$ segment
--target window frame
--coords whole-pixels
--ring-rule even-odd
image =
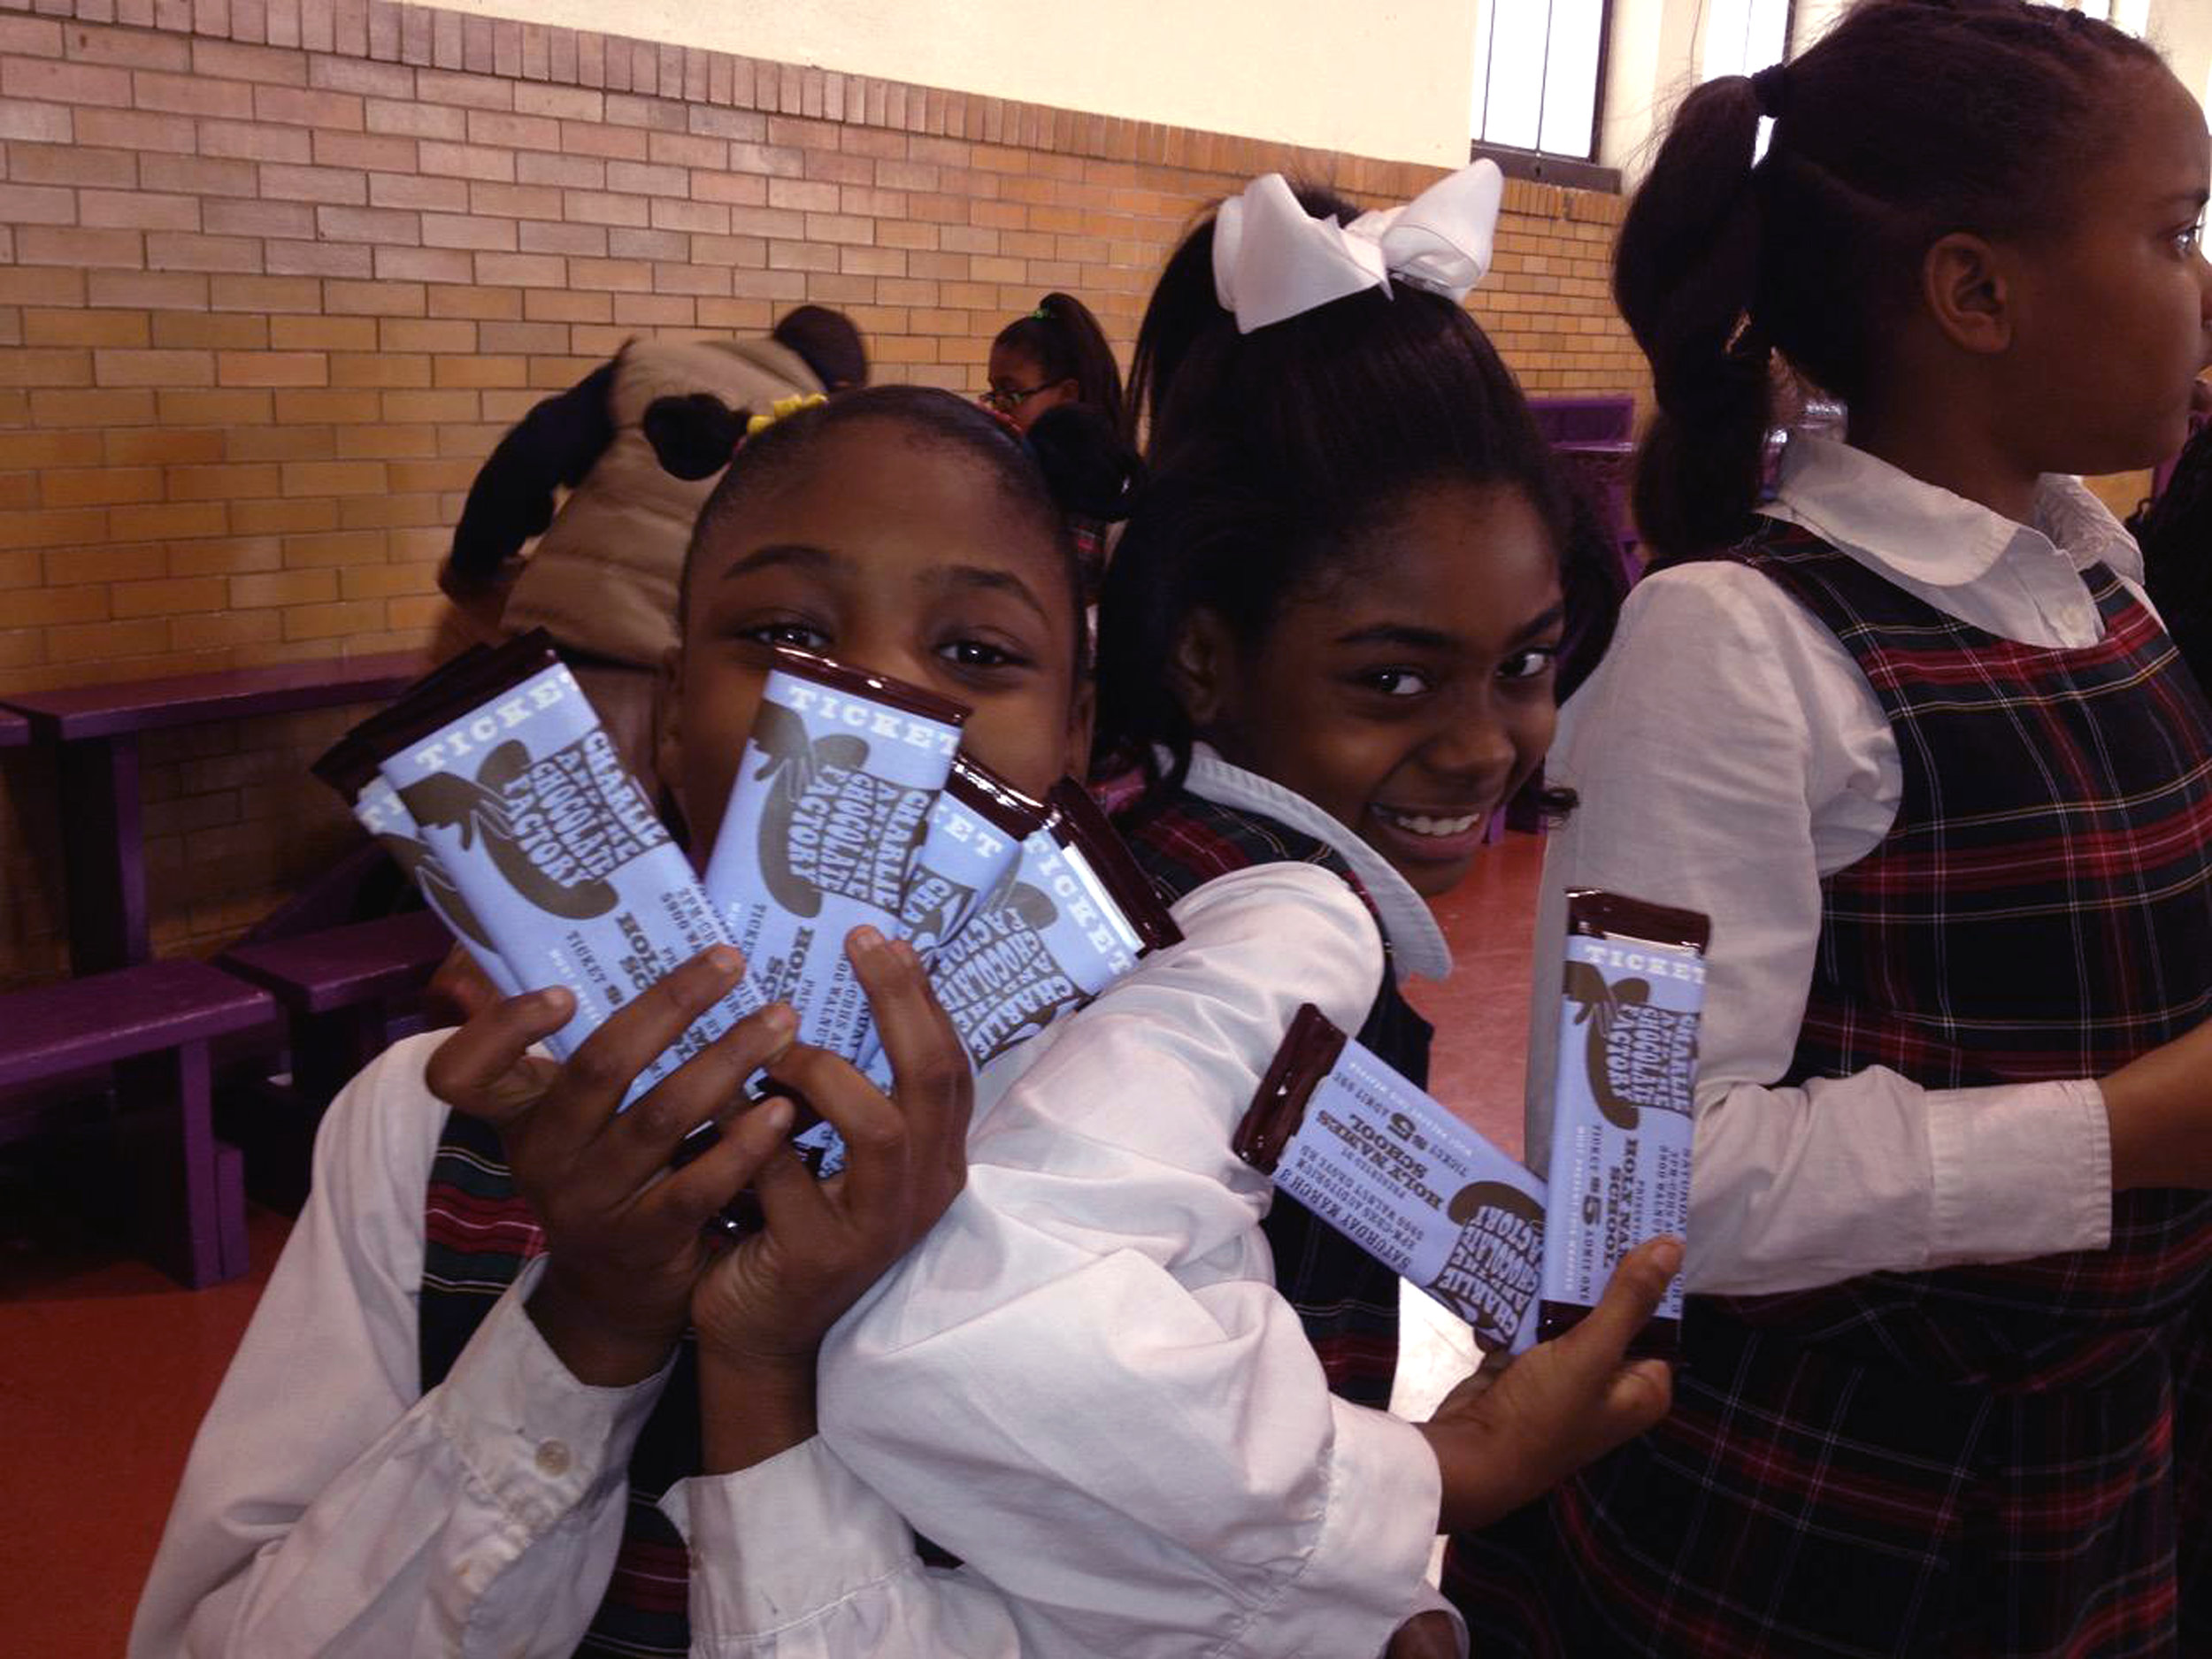
[[[1777,62],[1788,63],[1797,55],[1796,36],[1800,0],[1784,0],[1781,58]],[[1701,33],[1698,45],[1701,65],[1703,58],[1705,43]],[[1770,65],[1755,65],[1745,72],[1748,75]],[[1701,29],[1709,28],[1712,19],[1707,15],[1701,23]]]
[[[1488,157],[1509,176],[1619,193],[1620,171],[1599,162],[1617,0],[1600,0],[1597,59],[1594,69],[1587,158],[1503,144],[1474,134],[1471,140],[1470,160]],[[1490,106],[1489,78],[1492,69],[1492,53],[1486,49],[1484,58],[1483,105],[1486,121]],[[1507,0],[1486,0],[1491,46],[1494,46],[1498,7]],[[1550,0],[1547,0],[1546,50],[1547,71],[1550,42]],[[1543,97],[1540,92],[1537,130],[1541,135]]]

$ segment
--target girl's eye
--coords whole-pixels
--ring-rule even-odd
[[[973,669],[991,669],[1024,665],[1027,659],[1002,646],[974,638],[961,638],[946,642],[939,648],[940,655],[956,666]]]
[[[2173,237],[2177,252],[2185,257],[2197,250],[2202,240],[2204,222],[2201,219],[2185,229],[2175,233]]]
[[[818,652],[826,651],[829,642],[828,636],[819,629],[805,623],[785,621],[763,624],[740,630],[738,638],[765,645],[780,645]]]
[[[1515,654],[1502,664],[1499,672],[1501,678],[1510,680],[1531,680],[1548,675],[1555,665],[1559,649],[1555,645],[1532,648]]]
[[[1432,688],[1427,677],[1417,671],[1403,668],[1386,668],[1363,675],[1362,684],[1391,698],[1403,698],[1419,695]]]

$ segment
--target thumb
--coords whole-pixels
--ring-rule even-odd
[[[1596,1376],[1619,1366],[1626,1350],[1655,1312],[1682,1261],[1682,1245],[1673,1237],[1663,1237],[1644,1242],[1621,1259],[1596,1307],[1575,1326],[1557,1340],[1560,1357],[1587,1375]]]

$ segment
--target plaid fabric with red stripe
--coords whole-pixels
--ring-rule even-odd
[[[1398,1344],[1398,1285],[1395,1274],[1294,1200],[1279,1193],[1263,1224],[1274,1260],[1278,1289],[1295,1309],[1335,1394],[1360,1403],[1386,1409],[1393,1387]],[[1184,792],[1159,810],[1120,825],[1137,863],[1164,899],[1171,902],[1220,875],[1269,862],[1303,862],[1329,869],[1366,897],[1347,864],[1325,844],[1255,813],[1217,804]],[[1389,967],[1358,1040],[1417,1084],[1425,1083],[1431,1029],[1402,997]]]
[[[1691,1301],[1674,1412],[1663,1425],[1498,1529],[1455,1542],[1448,1584],[1486,1653],[1700,1655],[2159,1655],[2212,1653],[2212,1199],[2163,1191],[2120,1197],[2110,1249],[2003,1266],[1874,1276],[1799,1294]],[[1887,712],[1903,764],[1903,801],[1892,833],[1870,856],[1826,881],[1817,966],[1791,1081],[1886,1065],[1931,1088],[2096,1076],[2202,1021],[2212,1004],[2212,712],[2149,611],[2103,565],[2085,570],[2105,637],[2078,651],[2020,646],[1950,618],[1802,531],[1777,525],[1736,553],[1793,595],[1848,649]]]
[[[543,1233],[514,1187],[495,1133],[475,1118],[449,1114],[432,1168],[426,1204],[426,1257],[419,1310],[419,1379],[426,1393],[445,1377],[483,1319],[530,1259],[544,1252]],[[672,1485],[701,1468],[695,1353],[687,1338],[668,1385],[641,1434],[630,1466],[630,1494],[623,1536],[606,1593],[577,1652],[580,1659],[634,1659],[640,1655],[684,1655],[689,1652],[687,1552],[680,1533],[656,1505]]]

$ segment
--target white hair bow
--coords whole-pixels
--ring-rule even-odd
[[[1478,283],[1490,265],[1504,180],[1496,163],[1485,158],[1445,178],[1403,206],[1363,214],[1348,226],[1307,214],[1279,173],[1265,174],[1221,205],[1214,228],[1213,261],[1217,296],[1245,334],[1372,287],[1389,292],[1392,278],[1458,302]]]

